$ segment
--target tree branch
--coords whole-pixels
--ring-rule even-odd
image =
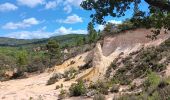
[[[145,3],[146,1],[149,5],[162,9],[163,10],[170,11],[170,2],[169,1],[165,2],[164,0],[145,0]]]

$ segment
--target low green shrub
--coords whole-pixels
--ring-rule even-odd
[[[71,68],[70,69],[65,71],[64,74],[65,81],[68,81],[74,78],[75,78],[75,77],[77,74],[78,73],[77,70],[76,71],[73,67]]]
[[[60,94],[58,96],[59,100],[66,98],[68,94],[66,90],[61,89],[60,92]]]
[[[69,89],[71,97],[72,96],[80,96],[85,94],[86,92],[86,88],[83,82],[84,81],[80,81],[76,84],[72,84],[70,88]]]
[[[58,80],[59,82],[59,78],[60,79],[64,76],[62,74],[56,73],[57,74],[53,74],[52,78],[51,76],[50,78],[47,82],[46,86],[47,85],[50,85],[55,84]]]
[[[105,81],[100,81],[102,80],[98,81],[95,83],[90,85],[89,87],[90,89],[94,89],[98,91],[98,92],[106,95],[110,92],[108,91],[109,89],[109,82]]]

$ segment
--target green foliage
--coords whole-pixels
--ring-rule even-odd
[[[63,89],[61,89],[60,92],[59,96],[58,96],[60,100],[66,98],[67,94],[67,91]]]
[[[76,44],[77,46],[81,46],[85,43],[85,39],[82,37],[78,37],[77,40]]]
[[[103,31],[106,33],[111,33],[113,28],[115,27],[115,25],[111,23],[107,23]]]
[[[113,78],[116,80],[118,80],[118,84],[119,83],[122,85],[129,85],[130,84],[132,80],[130,76],[125,74],[128,72],[128,69],[124,68],[122,68],[118,69],[118,70],[114,76]]]
[[[80,81],[76,84],[72,84],[70,88],[69,89],[71,97],[72,96],[80,96],[85,94],[86,92],[86,88],[83,82],[84,81]]]
[[[71,47],[76,46],[76,40],[79,36],[80,37],[86,38],[87,36],[83,34],[67,34],[69,35],[64,35],[52,37],[47,39],[29,39],[31,40],[20,39],[4,38],[0,38],[0,46],[9,47],[22,47],[30,49],[36,47],[43,46],[43,47],[47,44],[49,40],[55,40],[59,42],[62,49],[63,48],[65,47],[65,44],[67,44]]]
[[[133,29],[135,28],[133,23],[131,21],[127,20],[128,21],[124,21],[121,25],[120,23],[117,27],[118,31],[119,32],[128,30]]]
[[[28,57],[27,59],[28,55],[27,51],[23,50],[25,51],[20,51],[16,54],[18,54],[17,57],[17,65],[19,66],[23,66],[27,64],[28,62],[27,63]]]
[[[54,58],[59,58],[61,54],[60,47],[59,43],[58,42],[54,40],[50,40],[46,46],[48,51],[48,53],[51,59]]]
[[[89,43],[92,43],[97,41],[98,37],[96,30],[95,31],[93,23],[90,22],[88,25],[87,31],[88,29],[88,35]]]
[[[82,34],[70,34],[68,35],[67,35],[52,37],[48,39],[39,39],[27,40],[21,39],[23,40],[18,39],[2,38],[0,38],[0,80],[6,78],[4,75],[5,72],[8,71],[14,72],[15,70],[15,74],[16,76],[20,76],[24,75],[24,72],[29,73],[36,72],[40,73],[44,71],[45,69],[61,63],[67,59],[68,59],[80,53],[85,51],[87,49],[91,49],[92,47],[88,45],[84,46],[84,44],[80,47],[84,49],[80,49],[74,46],[77,46],[77,38],[80,38],[87,43],[87,36]],[[62,55],[60,51],[64,52],[64,49],[66,49],[71,52],[64,54],[65,56]],[[50,43],[51,41],[55,41],[55,44],[54,42]],[[47,50],[47,46],[48,48],[50,50]],[[49,44],[46,43],[50,42],[49,43]],[[79,42],[80,44],[82,43],[80,42]]]
[[[90,89],[94,89],[98,91],[98,92],[106,95],[110,92],[108,92],[109,87],[109,83],[106,81],[99,81],[101,80],[97,81],[96,83],[90,85],[89,87]]]
[[[133,13],[132,21],[135,27],[138,27],[142,25],[143,27],[150,28],[154,27],[156,30],[151,31],[154,33],[152,35],[148,35],[149,38],[156,39],[159,34],[160,34],[160,30],[164,27],[165,31],[166,34],[169,29],[170,31],[170,4],[169,6],[170,1],[168,0],[144,0],[145,3],[150,5],[148,6],[149,11],[147,11],[143,9],[139,9],[138,5],[139,6],[144,1],[140,0],[124,0],[112,1],[104,0],[106,1],[100,0],[95,1],[93,0],[86,0],[81,3],[81,7],[85,9],[86,10],[90,10],[94,12],[90,17],[92,18],[92,22],[94,22],[100,24],[104,24],[106,23],[105,18],[106,16],[119,17],[125,16],[126,12],[129,11],[134,11]],[[125,24],[125,28],[123,24],[123,29],[127,29],[126,25]],[[135,7],[130,7],[133,5]]]
[[[77,70],[72,67],[73,68],[69,68],[71,69],[65,71],[64,74],[65,81],[71,80],[71,79],[75,78],[75,77],[77,74],[78,73]]]
[[[148,78],[145,82],[144,84],[145,90],[150,92],[154,90],[151,89],[153,89],[159,85],[160,81],[161,81],[159,76],[155,73],[153,72],[149,72],[148,77]]]
[[[50,78],[47,82],[47,85],[51,85],[57,83],[55,82],[59,81],[59,79],[60,79],[64,76],[61,74],[55,73],[57,74],[55,74],[51,77]]]

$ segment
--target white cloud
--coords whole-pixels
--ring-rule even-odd
[[[25,19],[21,22],[13,23],[15,22],[10,22],[5,24],[2,28],[5,29],[17,29],[22,28],[31,27],[32,25],[36,25],[40,23],[36,18],[27,18],[29,19]]]
[[[66,0],[63,2],[64,10],[65,11],[67,12],[65,13],[71,13],[72,11],[72,6],[76,7],[80,7],[80,5],[83,0]]]
[[[78,8],[83,0],[66,0],[64,3],[65,5],[69,5],[78,6]]]
[[[60,23],[72,24],[79,23],[83,22],[82,18],[75,14],[74,14],[70,16],[69,16],[64,20],[59,20]]]
[[[18,9],[19,8],[15,5],[10,3],[3,3],[5,4],[0,4],[0,12],[13,11]]]
[[[94,29],[102,31],[105,27],[105,25],[99,25]]]
[[[72,7],[70,5],[66,5],[64,8],[64,11],[67,13],[71,13],[72,11]]]
[[[80,29],[74,30],[71,28],[67,28],[63,27],[63,26],[57,29],[53,32],[46,32],[45,29],[46,31],[46,26],[45,26],[40,29],[36,31],[22,31],[14,32],[4,35],[4,37],[7,37],[21,39],[33,39],[48,38],[54,36],[60,35],[73,34],[71,33],[78,34],[87,34],[87,31],[86,30],[82,30]]]
[[[114,24],[121,24],[122,22],[122,21],[110,20],[106,22],[108,22]]]
[[[57,7],[57,2],[55,1],[50,1],[46,3],[45,8],[46,9],[53,9]]]
[[[74,33],[77,34],[86,34],[88,32],[85,30],[77,29],[79,30],[74,30],[71,28],[66,28],[62,26],[62,27],[59,28],[55,30],[56,31],[54,32],[62,35]]]
[[[110,20],[108,20],[107,23],[111,23],[117,25],[122,23],[122,21]],[[105,25],[98,25],[94,28],[97,30],[101,30],[102,31],[105,27]]]
[[[43,0],[17,0],[17,1],[19,4],[27,6],[32,8],[38,6],[36,5],[41,5],[45,3],[45,1]]]
[[[22,39],[35,39],[46,38],[50,38],[48,37],[52,35],[53,34],[49,32],[39,31],[41,30],[37,31],[27,31],[13,32],[9,34],[5,35],[5,37],[13,38]]]

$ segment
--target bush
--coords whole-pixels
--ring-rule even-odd
[[[55,82],[59,81],[59,79],[60,79],[64,76],[61,74],[57,73],[55,74],[47,81],[47,85],[51,85],[57,83]]]
[[[86,89],[84,84],[83,81],[80,81],[76,84],[72,84],[70,88],[69,89],[71,97],[72,96],[80,96],[85,94],[86,93]]]
[[[73,69],[75,68],[70,68],[70,69],[64,72],[64,75],[65,81],[69,81],[71,79],[75,78],[76,73],[77,75],[77,70]]]
[[[56,89],[56,90],[60,88],[60,86],[58,84],[55,89]]]
[[[100,81],[96,82],[96,83],[91,85],[90,87],[89,85],[89,88],[94,89],[103,94],[107,95],[108,93],[109,86],[108,82],[104,81]]]
[[[151,71],[148,75],[148,79],[144,82],[144,86],[147,91],[149,88],[154,88],[158,86],[160,82],[160,78],[156,73],[152,72]]]
[[[115,62],[111,63],[111,68],[115,70],[117,67],[115,63],[113,63]]]
[[[59,96],[58,95],[59,100],[62,99],[66,98],[67,96],[67,91],[62,89],[61,90]]]
[[[94,100],[106,100],[104,95],[102,94],[96,94],[93,99]]]
[[[162,100],[170,100],[170,85],[167,86],[159,90],[159,94]]]

